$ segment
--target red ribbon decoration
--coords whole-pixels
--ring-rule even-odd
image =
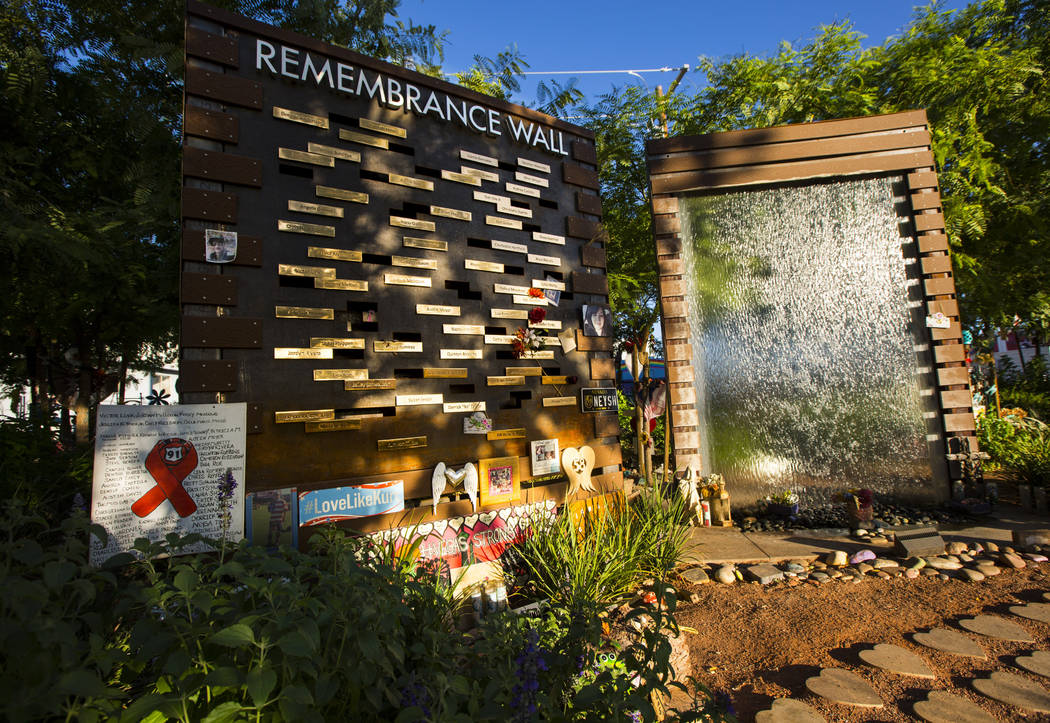
[[[166,500],[170,500],[175,510],[182,519],[197,511],[197,505],[184,488],[181,482],[198,466],[198,455],[192,443],[179,438],[171,438],[158,441],[146,458],[144,465],[157,484],[131,505],[132,512],[139,517],[146,517]],[[168,450],[182,449],[181,457],[174,461],[168,461],[167,456]]]

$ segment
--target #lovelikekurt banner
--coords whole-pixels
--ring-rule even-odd
[[[107,543],[92,537],[91,562],[97,566],[115,554],[130,551],[135,539],[144,537],[156,542],[172,531],[181,534],[198,533],[208,538],[235,541],[243,538],[244,508],[245,430],[246,407],[245,403],[157,406],[99,406],[95,445],[91,515],[92,522],[103,527],[108,535]],[[182,552],[199,552],[212,549],[206,544],[183,547]]]

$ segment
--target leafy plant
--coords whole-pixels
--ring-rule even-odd
[[[1017,483],[1044,486],[1050,485],[1050,427],[1037,419],[1005,409],[1002,418],[991,414],[981,415],[978,420],[978,435],[980,447],[990,456],[991,466],[1000,468]]]

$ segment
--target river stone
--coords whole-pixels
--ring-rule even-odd
[[[929,567],[927,567],[920,570],[921,574],[926,577],[933,577],[939,574],[937,570]]]
[[[1021,676],[1000,671],[991,672],[990,678],[981,678],[973,680],[971,684],[979,692],[987,696],[1005,703],[1029,710],[1045,713],[1050,713],[1050,694],[1043,687],[1032,681]]]
[[[977,570],[987,577],[999,575],[1002,570],[992,563],[978,563],[976,567]]]
[[[693,584],[704,584],[710,582],[710,579],[706,571],[701,567],[695,567],[684,571],[681,576],[687,582]]]
[[[1025,561],[1017,555],[1012,553],[1004,553],[999,556],[1001,560],[1012,568],[1017,569],[1023,569],[1026,565]]]
[[[1020,667],[1033,673],[1046,677],[1050,677],[1050,652],[1038,650],[1027,656],[1019,656],[1015,659],[1015,663]]]
[[[824,583],[830,580],[830,576],[823,572],[819,571],[815,571],[810,574],[810,578],[820,583]]]
[[[912,635],[913,640],[920,645],[956,655],[984,660],[988,658],[979,644],[967,636],[955,631],[943,628],[933,628],[928,632],[924,633],[920,632]]]
[[[995,723],[996,719],[968,699],[945,692],[945,691],[930,691],[926,700],[916,702],[914,706],[915,712],[920,718],[931,723]]]
[[[979,615],[973,618],[965,618],[959,621],[960,626],[967,630],[990,637],[1003,640],[1029,643],[1035,640],[1020,626],[1002,617],[989,615]]]
[[[806,569],[803,565],[796,562],[788,562],[785,567],[786,572],[800,573],[805,572]]]
[[[899,563],[893,560],[878,558],[871,563],[875,569],[885,569],[898,568],[900,567]]]
[[[865,680],[855,673],[839,668],[824,668],[819,675],[807,679],[805,684],[810,691],[833,702],[867,708],[881,708],[884,704],[882,700]]]
[[[919,570],[909,568],[909,569],[905,570],[905,576],[909,579],[914,579],[919,578],[920,574]]]
[[[714,577],[720,582],[724,584],[732,584],[736,582],[736,571],[734,565],[724,565],[717,570]]]
[[[998,552],[1000,548],[999,548],[998,544],[992,541],[986,541],[983,543],[984,549],[990,552]]]
[[[956,555],[967,552],[968,548],[966,543],[959,541],[948,541],[946,544],[946,552],[949,554]]]
[[[861,562],[856,565],[856,569],[859,574],[865,575],[874,570],[875,568],[871,565],[865,562]]]
[[[1043,600],[1049,602],[1050,602],[1050,592],[1044,592],[1042,595]]]
[[[919,570],[926,567],[926,562],[923,558],[919,557],[917,558],[913,558],[907,562],[910,564],[908,569]]]
[[[961,577],[971,582],[978,582],[984,580],[985,576],[983,573],[973,569],[968,568],[964,568],[959,571]]]
[[[837,550],[827,554],[824,561],[829,565],[838,567],[846,565],[848,562],[848,558],[846,552],[841,550]]]
[[[849,564],[853,565],[875,559],[876,557],[875,553],[868,549],[864,549],[855,553],[849,557]]]
[[[1010,612],[1017,616],[1045,623],[1050,623],[1050,603],[1031,603],[1024,605],[1009,607]]]
[[[1033,562],[1039,563],[1043,563],[1048,561],[1047,556],[1041,554],[1035,553],[1025,553],[1024,557]]]
[[[962,567],[961,563],[944,558],[938,557],[930,557],[925,559],[928,566],[936,570],[956,570]]]
[[[929,679],[933,679],[937,677],[921,657],[899,646],[888,644],[877,644],[871,650],[860,650],[859,657],[868,664],[897,674]]]
[[[960,561],[966,563],[970,563],[974,561],[974,558],[968,554],[962,553],[957,556]]]
[[[825,723],[825,719],[812,708],[803,702],[791,699],[778,699],[773,702],[771,709],[758,712],[755,716],[755,723]]]

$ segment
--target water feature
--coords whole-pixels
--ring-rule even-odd
[[[680,198],[680,209],[704,471],[723,473],[738,505],[752,503],[770,492],[790,488],[799,492],[805,502],[825,501],[848,487],[870,487],[879,492],[914,498],[934,497],[927,424],[935,397],[921,385],[928,382],[929,356],[921,323],[921,297],[912,239],[903,234],[894,189],[900,178],[872,178]]]

